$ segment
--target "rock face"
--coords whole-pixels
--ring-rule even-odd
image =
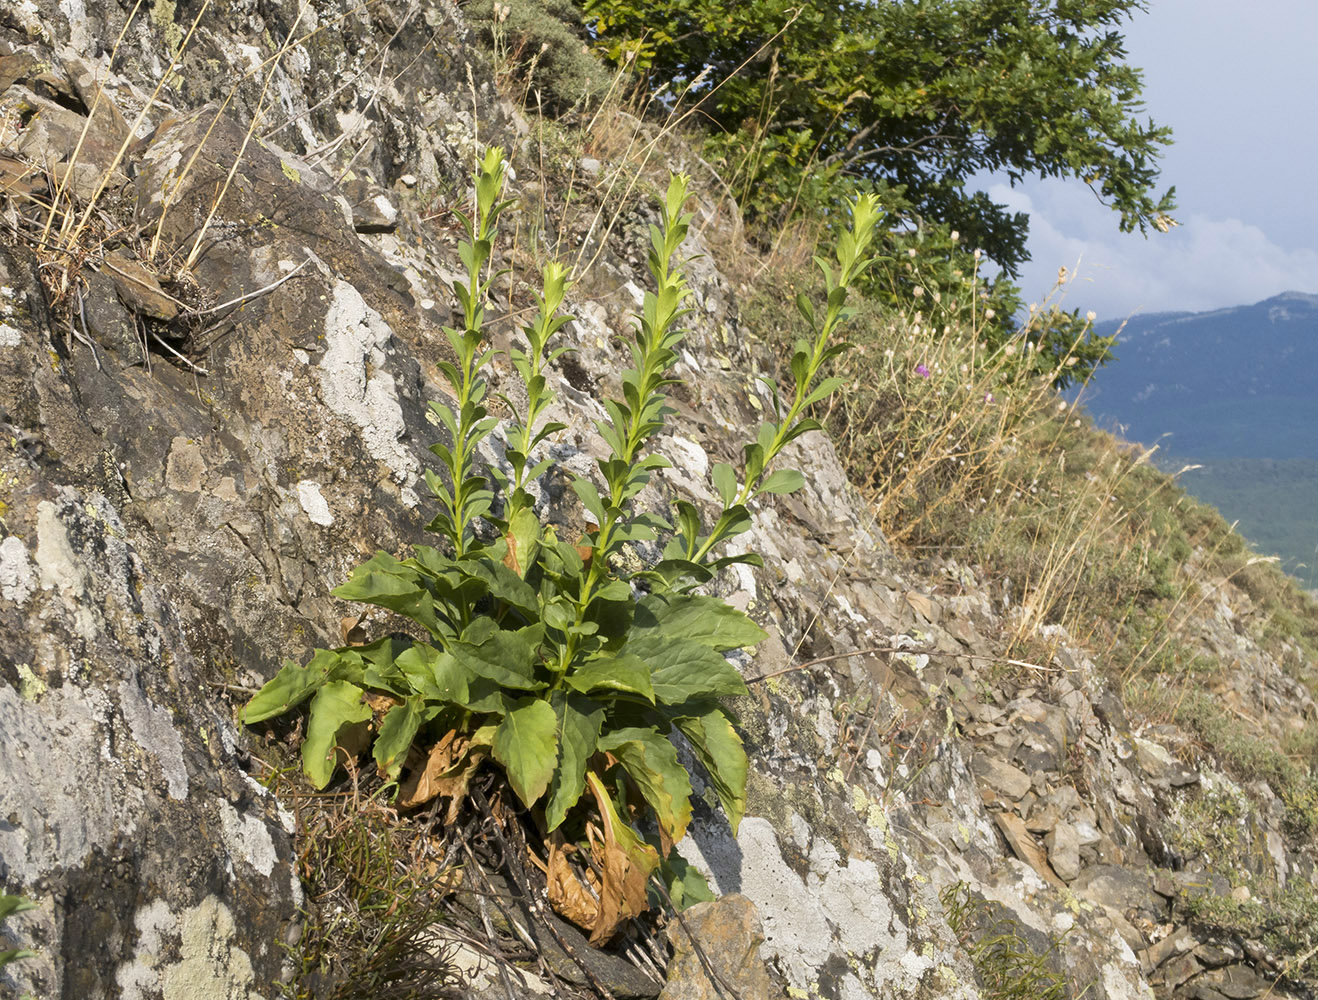
[[[431,509],[422,497],[435,429],[426,403],[445,394],[437,374],[457,253],[433,206],[462,208],[466,170],[480,144],[504,141],[527,176],[534,161],[449,4],[343,6],[235,1],[205,21],[167,79],[168,115],[147,100],[189,27],[184,5],[130,26],[113,63],[91,40],[118,36],[125,13],[112,4],[78,13],[48,0],[0,11],[0,35],[14,79],[0,99],[0,154],[75,170],[64,137],[80,134],[99,79],[116,112],[94,117],[87,161],[107,179],[106,207],[137,230],[87,232],[75,255],[42,256],[22,239],[0,246],[0,852],[0,882],[40,904],[2,929],[40,957],[5,967],[0,983],[45,997],[274,997],[301,902],[288,814],[246,771],[255,746],[234,726],[234,700],[316,645],[336,645],[347,606],[328,594],[364,556],[421,541]],[[918,574],[890,552],[824,438],[812,434],[790,456],[808,483],[793,499],[761,503],[745,547],[764,553],[765,567],[726,574],[718,591],[762,621],[772,637],[740,662],[753,694],[737,706],[751,759],[749,812],[734,840],[722,818],[701,805],[684,851],[725,897],[704,948],[741,926],[725,957],[743,996],[977,997],[972,939],[949,924],[945,890],[960,884],[1046,956],[1073,996],[1120,1000],[1161,992],[1240,997],[1278,971],[1240,945],[1193,936],[1173,914],[1178,814],[1209,779],[1223,796],[1240,789],[1183,764],[1170,734],[1133,734],[1094,664],[1073,642],[1027,686],[994,673],[1003,622],[987,581],[952,563]],[[734,455],[770,400],[755,376],[763,366],[722,269],[738,246],[712,205],[699,203],[691,240],[693,309],[665,450],[675,465],[657,478],[656,507],[677,496],[711,509],[710,464]],[[572,293],[571,355],[555,371],[558,464],[585,472],[605,447],[593,425],[625,359],[619,340],[642,293],[646,198],[627,202],[607,240],[586,216],[563,216],[558,237],[601,258]],[[1258,698],[1312,714],[1312,701],[1271,659],[1216,618],[1204,624],[1205,642],[1231,642]],[[1313,878],[1312,855],[1284,837],[1277,815],[1257,813],[1250,828],[1281,880]],[[226,108],[231,74],[267,56],[246,39],[302,37],[273,72],[270,95],[246,79]],[[497,285],[496,344],[531,297],[524,255],[499,248],[514,274]],[[567,485],[553,469],[538,484],[541,511],[556,517]],[[33,107],[49,110],[48,137],[4,131]],[[536,182],[525,176],[509,194],[533,205]],[[40,277],[63,267],[80,296]],[[675,975],[664,996],[701,996]],[[853,654],[807,670],[778,671],[832,654]],[[662,171],[638,166],[645,189],[659,189]],[[121,272],[148,273],[125,291]],[[691,964],[678,942],[674,970]]]

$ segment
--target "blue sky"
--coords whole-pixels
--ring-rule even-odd
[[[1097,311],[1101,319],[1168,310],[1202,310],[1252,303],[1290,289],[1318,294],[1318,202],[1314,182],[1318,166],[1318,57],[1318,3],[1313,0],[1149,0],[1149,11],[1136,14],[1125,28],[1130,62],[1144,69],[1147,111],[1158,123],[1173,126],[1175,143],[1162,159],[1164,185],[1176,185],[1179,227],[1168,234],[1121,234],[1115,216],[1079,181],[1030,181],[1015,189],[989,181],[993,198],[1031,214],[1030,261],[1020,282],[1028,301],[1041,301],[1063,265],[1077,274],[1066,290],[1065,307]]]

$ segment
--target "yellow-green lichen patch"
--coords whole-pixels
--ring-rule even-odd
[[[48,688],[47,684],[35,674],[29,664],[23,662],[16,667],[20,679],[19,692],[24,699],[30,702],[36,702],[47,692]]]

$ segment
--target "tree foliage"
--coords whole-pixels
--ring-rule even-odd
[[[1027,220],[967,185],[984,171],[1005,172],[1014,183],[1030,175],[1079,178],[1118,213],[1122,230],[1165,228],[1173,191],[1155,195],[1160,150],[1170,142],[1170,130],[1142,118],[1141,72],[1128,64],[1120,25],[1142,0],[837,0],[822,5],[793,0],[581,0],[605,48],[615,59],[632,61],[654,81],[688,89],[715,130],[729,166],[738,171],[745,203],[760,214],[779,212],[796,204],[806,185],[820,184],[839,201],[850,180],[875,184],[890,210],[956,231],[1013,276],[1026,258]]]

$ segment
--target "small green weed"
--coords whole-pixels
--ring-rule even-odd
[[[405,561],[380,551],[333,593],[406,616],[429,636],[425,642],[389,636],[363,646],[318,651],[306,666],[288,662],[244,709],[248,725],[283,713],[310,698],[310,714],[302,754],[306,775],[320,788],[374,731],[374,760],[406,808],[444,795],[455,809],[479,768],[490,760],[501,767],[514,794],[550,839],[550,897],[603,943],[624,920],[647,909],[647,881],[684,835],[692,815],[690,780],[671,739],[681,732],[704,767],[734,831],[744,811],[747,758],[720,698],[747,693],[743,679],[723,652],[759,642],[765,635],[742,611],[692,590],[734,562],[760,563],[754,554],[720,554],[723,545],[750,527],[749,501],[764,494],[789,493],[804,484],[799,471],[771,469],[783,448],[820,424],[804,414],[841,384],[819,373],[844,347],[830,342],[846,316],[847,287],[872,263],[866,252],[878,217],[872,198],[853,203],[853,227],[838,239],[834,264],[818,257],[827,299],[820,312],[804,294],[796,304],[812,335],[797,342],[789,365],[795,382],[791,398],[775,397],[774,416],[744,448],[741,476],[725,462],[712,467],[712,485],[723,506],[709,528],[693,503],[676,501],[674,524],[635,506],[653,472],[669,464],[650,447],[669,413],[664,394],[677,353],[688,291],[678,250],[688,230],[686,180],[673,177],[662,205],[662,226],[652,227],[648,266],[656,288],[646,293],[622,381],[622,398],[603,401],[608,418],[595,424],[610,453],[597,461],[600,486],[581,475],[571,485],[592,528],[584,537],[567,541],[533,514],[528,486],[550,466],[532,455],[561,426],[541,419],[554,397],[543,372],[565,350],[550,345],[568,318],[560,313],[568,279],[560,264],[545,265],[538,312],[510,357],[527,390],[503,433],[508,470],[477,471],[476,453],[498,425],[486,408],[488,385],[482,373],[492,359],[483,326],[498,219],[511,203],[501,199],[506,165],[498,149],[488,152],[475,177],[476,203],[459,250],[467,278],[452,285],[465,325],[446,330],[454,359],[439,365],[453,392],[452,403],[431,405],[447,439],[431,447],[444,472],[425,475],[440,510],[429,526],[445,550],[419,545]],[[634,571],[622,569],[624,548],[668,535],[658,564]],[[593,875],[577,877],[567,865],[565,844],[583,844],[594,857]],[[644,840],[636,827],[647,819],[657,827],[658,847]]]
[[[1318,954],[1318,889],[1305,878],[1292,878],[1284,888],[1254,880],[1250,881],[1251,898],[1242,902],[1225,895],[1208,892],[1196,895],[1181,894],[1175,904],[1191,920],[1242,938],[1258,940],[1281,961],[1284,975],[1313,984],[1318,978],[1318,967],[1314,961]]]
[[[969,955],[984,996],[989,1000],[1066,1000],[1068,993],[1064,977],[1050,967],[1049,960],[1056,950],[1056,941],[1045,951],[1023,937],[1020,925],[1012,920],[995,916],[993,906],[983,899],[975,896],[967,882],[956,882],[943,889],[940,896],[949,926]]]

